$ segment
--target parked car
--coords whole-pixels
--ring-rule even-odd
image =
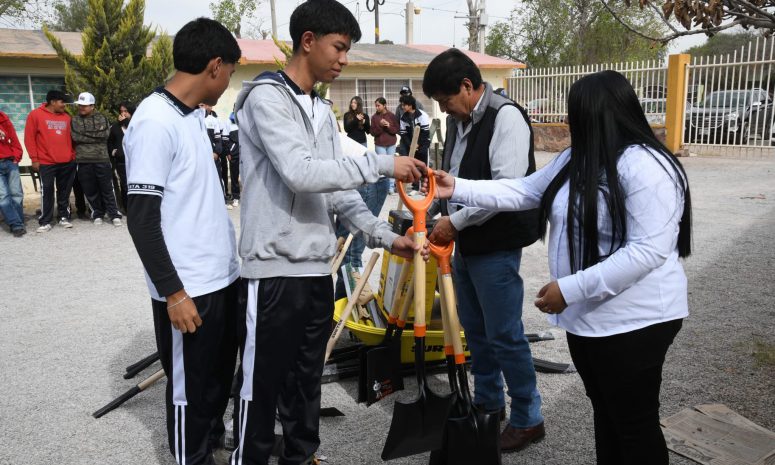
[[[530,118],[531,122],[538,123],[550,123],[563,122],[565,115],[558,112],[564,111],[564,103],[559,101],[555,101],[548,98],[539,98],[527,102],[524,106]]]
[[[686,142],[733,143],[745,143],[751,135],[757,135],[764,137],[770,134],[770,130],[772,115],[772,98],[764,89],[750,89],[748,90],[729,90],[715,91],[707,95],[702,104],[691,108],[686,114],[684,138]]]
[[[664,125],[666,118],[666,98],[641,98],[640,103],[648,122],[653,125]]]

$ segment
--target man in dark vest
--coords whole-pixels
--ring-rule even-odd
[[[537,211],[498,214],[477,208],[460,207],[443,200],[441,206],[442,217],[437,221],[429,240],[440,243],[456,240],[453,274],[458,301],[458,312],[471,353],[476,405],[487,411],[505,411],[504,378],[511,401],[510,420],[501,435],[501,447],[504,452],[521,450],[544,437],[544,426],[532,357],[522,322],[523,282],[519,274],[522,248],[534,242],[539,236]],[[535,171],[531,129],[525,112],[511,100],[494,93],[490,84],[483,82],[480,71],[470,58],[458,49],[450,49],[433,58],[424,74],[423,92],[438,102],[441,110],[448,114],[443,163],[444,170],[467,179],[494,179],[523,177]]]

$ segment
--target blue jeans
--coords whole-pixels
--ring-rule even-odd
[[[381,146],[375,145],[375,153],[383,155],[395,155],[396,151],[396,145],[388,146]],[[392,193],[396,192],[395,191],[395,181],[392,177],[389,180],[389,186],[388,190]]]
[[[504,377],[511,399],[510,425],[516,428],[525,428],[535,426],[543,421],[541,410],[541,398],[536,387],[536,376],[528,341],[525,336],[522,320],[523,282],[519,274],[521,249],[466,257],[456,251],[453,263],[453,275],[458,301],[458,311],[471,355],[471,371],[474,378],[475,403],[484,405],[487,410],[498,409],[505,405],[504,396]]]
[[[389,179],[385,177],[381,177],[376,183],[363,185],[357,189],[371,213],[375,216],[379,216],[381,210],[387,196]],[[349,263],[354,268],[363,266],[362,261],[362,255],[365,248],[365,241],[359,236],[355,236],[343,260],[343,264]],[[337,237],[346,237],[350,232],[339,222],[336,233]]]
[[[23,197],[23,192],[18,165],[10,158],[0,159],[0,208],[7,224],[13,232],[24,228],[23,211],[22,205]]]

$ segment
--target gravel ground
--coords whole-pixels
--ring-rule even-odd
[[[155,351],[150,305],[140,263],[126,229],[77,221],[71,231],[56,227],[47,234],[34,234],[35,222],[29,222],[30,234],[19,240],[0,230],[0,254],[3,271],[0,336],[0,464],[174,464],[167,450],[164,420],[163,381],[99,420],[93,419],[90,414],[135,384],[122,378],[124,367]],[[759,343],[774,344],[775,252],[771,244],[775,227],[775,161],[710,158],[685,158],[694,200],[694,254],[685,264],[689,279],[690,316],[667,357],[662,394],[662,413],[666,416],[700,403],[720,402],[765,427],[775,430],[775,368],[755,361]],[[591,410],[577,374],[538,374],[539,389],[543,397],[547,439],[521,453],[504,455],[504,464],[594,464]],[[390,423],[393,399],[367,407],[355,403],[355,381],[323,385],[323,405],[340,408],[347,416],[321,420],[322,453],[333,464],[379,464],[379,455]],[[522,269],[526,284],[525,323],[528,332],[551,330],[558,339],[531,345],[536,357],[561,362],[570,361],[563,332],[550,326],[530,305],[534,294],[548,279],[545,244],[537,243],[524,251]],[[401,464],[427,464],[426,454],[394,461]],[[414,383],[407,377],[407,389],[394,399],[412,399]],[[671,453],[671,464],[689,464],[688,460]],[[442,376],[434,376],[432,383],[439,391],[445,384]],[[539,154],[539,164],[547,162],[550,154]],[[229,212],[238,225],[238,211]],[[36,199],[30,197],[27,204],[31,209]],[[387,205],[396,205],[393,195]]]

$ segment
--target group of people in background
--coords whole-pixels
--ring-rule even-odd
[[[228,120],[219,119],[212,106],[202,103],[198,106],[205,111],[205,125],[210,142],[214,161],[217,169],[221,176],[221,184],[227,209],[232,209],[239,206],[240,193],[239,174],[239,144],[238,127],[233,113],[231,113]]]
[[[46,101],[28,115],[24,131],[24,143],[31,162],[30,169],[40,177],[41,203],[37,232],[43,233],[51,230],[56,221],[63,228],[73,228],[70,201],[71,192],[75,194],[77,216],[100,226],[105,218],[115,227],[123,226],[121,209],[126,210],[127,177],[125,156],[122,144],[123,137],[135,107],[129,102],[120,103],[118,120],[112,125],[107,117],[95,109],[96,99],[90,92],[82,92],[76,101],[77,113],[73,118],[66,111],[66,95],[60,90],[50,90],[46,96]],[[23,192],[18,164],[21,160],[23,151],[13,126],[6,114],[0,112],[0,209],[14,236],[20,237],[27,233],[23,208]]]
[[[50,231],[55,223],[68,229],[73,227],[70,197],[74,194],[75,216],[100,225],[106,220],[116,227],[123,226],[122,218],[127,209],[127,168],[123,139],[136,108],[131,102],[124,101],[119,104],[117,121],[111,124],[107,116],[96,110],[95,96],[88,92],[81,93],[76,101],[77,113],[73,118],[66,111],[67,94],[58,90],[50,90],[46,96],[46,102],[28,115],[24,131],[24,142],[31,161],[31,170],[39,175],[41,186],[41,204],[37,232],[42,233]],[[11,120],[5,113],[0,112],[0,211],[15,238],[27,234],[23,204],[24,194],[18,165],[22,158],[23,150]],[[207,114],[205,121],[215,163],[219,173],[225,202],[228,209],[238,206],[240,197],[238,128],[233,113],[228,121],[220,120],[210,106],[203,105]]]

